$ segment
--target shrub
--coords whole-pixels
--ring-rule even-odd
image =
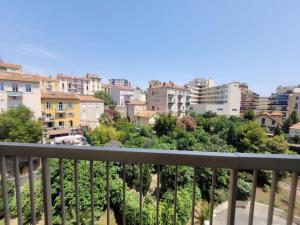
[[[241,200],[243,201],[248,200],[251,195],[251,183],[245,181],[241,179],[240,180],[239,178],[238,183],[237,200]]]

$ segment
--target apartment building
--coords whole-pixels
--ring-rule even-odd
[[[113,79],[109,79],[109,83],[112,85],[128,86],[131,86],[131,84],[127,79],[121,78],[111,78]]]
[[[101,84],[101,90],[107,92],[111,94],[112,86],[111,84]]]
[[[241,98],[240,113],[242,116],[246,111],[251,110],[255,110],[258,104],[259,99],[259,95],[256,93],[250,90],[249,91],[248,84],[242,83],[240,85],[241,94]]]
[[[260,96],[258,99],[258,101],[257,105],[255,109],[255,113],[258,114],[260,114],[264,112],[269,112],[269,110],[270,98],[268,97],[264,97]]]
[[[112,98],[115,104],[119,106],[124,106],[133,99],[134,93],[134,92],[133,88],[129,86],[119,85],[113,85],[111,91]]]
[[[101,89],[101,79],[99,76],[91,74],[87,74],[86,77],[70,76],[71,75],[58,74],[57,77],[58,82],[59,80],[60,90],[62,92],[71,93],[75,93],[79,95],[93,95],[95,91],[100,91]]]
[[[38,77],[26,74],[7,72],[0,72],[0,110],[3,111],[22,105],[26,106],[32,110],[36,119],[41,117],[41,105],[40,101],[41,97],[40,86],[40,80]]]
[[[300,118],[300,88],[294,88],[292,93],[289,95],[288,105],[287,118],[294,110],[297,114],[297,117]]]
[[[177,85],[171,81],[169,82],[161,82],[151,83],[148,89],[147,98],[147,110],[154,111],[161,113],[170,113],[176,116],[181,117],[186,114],[189,108],[190,100],[189,91],[184,87]]]
[[[22,66],[17,64],[6,63],[0,60],[0,72],[6,72],[21,73],[22,71]]]
[[[73,128],[77,128],[80,123],[80,102],[78,98],[75,93],[53,92],[44,92],[41,94],[42,114],[42,121],[46,129],[51,131],[53,129],[60,128],[64,128],[68,129]]]
[[[269,111],[278,111],[282,113],[283,115],[283,119],[287,118],[288,114],[288,110],[289,100],[290,95],[294,93],[294,90],[296,90],[300,87],[299,85],[297,86],[279,86],[276,90],[276,92],[271,94],[269,106]]]
[[[206,80],[200,78],[192,81],[187,85],[191,93],[191,103],[190,110],[200,114],[204,114],[206,112],[210,111],[215,113],[219,115],[236,116],[240,116],[241,100],[241,90],[239,82],[234,82],[227,84],[215,86],[214,82],[211,80],[204,81]]]
[[[101,116],[104,112],[104,104],[103,100],[101,100],[93,96],[89,95],[81,95],[83,96],[79,96],[80,104],[80,125],[83,127],[90,127],[88,128],[95,129],[98,125],[99,127],[99,120]]]
[[[138,87],[137,86],[134,90],[134,94],[133,99],[138,100],[144,102],[146,102],[146,92],[141,89]]]

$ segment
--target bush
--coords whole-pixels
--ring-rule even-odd
[[[251,183],[247,182],[243,181],[245,180],[240,179],[239,178],[238,183],[237,200],[239,200],[243,201],[248,200],[251,195]]]
[[[228,200],[228,190],[226,189],[215,189],[214,198],[214,202],[217,202],[215,203],[220,204]]]

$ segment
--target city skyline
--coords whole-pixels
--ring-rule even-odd
[[[129,79],[134,86],[147,87],[149,80],[156,79],[163,81],[171,80],[179,84],[183,84],[196,77],[212,78],[219,84],[235,81],[246,82],[252,90],[263,96],[267,96],[274,92],[279,85],[298,85],[300,66],[296,57],[300,55],[300,47],[299,42],[300,30],[296,23],[300,18],[298,11],[300,3],[296,1],[288,1],[283,3],[279,1],[255,1],[244,3],[233,1],[221,2],[217,4],[192,1],[183,3],[176,1],[169,3],[153,2],[149,3],[132,1],[118,4],[108,3],[73,4],[53,2],[42,3],[33,3],[33,1],[19,2],[17,8],[14,1],[3,2],[3,8],[12,8],[15,10],[3,10],[1,17],[3,34],[0,38],[0,57],[7,62],[22,64],[26,72],[55,75],[61,73],[84,76],[88,72],[100,74],[106,81],[110,78],[119,77]]]

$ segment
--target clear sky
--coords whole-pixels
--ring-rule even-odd
[[[172,80],[180,84],[184,84],[195,77],[203,77],[215,79],[220,84],[225,82],[236,81],[247,82],[252,89],[262,95],[270,94],[279,85],[290,85],[300,83],[300,0],[294,0],[156,0],[129,0],[85,1],[73,0],[25,1],[6,0],[1,1],[0,26],[0,57],[5,61],[22,64],[27,72],[47,74],[65,73],[83,76],[87,72],[98,73],[106,80],[110,77],[126,77],[134,84],[146,88],[148,80],[157,79],[164,81]]]

